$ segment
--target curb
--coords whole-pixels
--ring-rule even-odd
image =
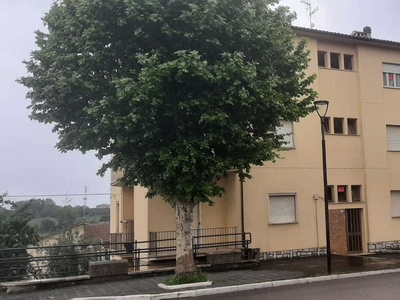
[[[163,289],[169,290],[173,290],[186,288],[197,287],[208,286],[212,285],[212,281],[204,281],[206,282],[201,282],[185,284],[175,285],[166,285],[162,283],[159,283],[158,286],[159,287]]]
[[[400,273],[400,268],[397,269],[394,269],[362,272],[354,273],[330,275],[314,277],[310,277],[294,279],[274,281],[265,282],[223,287],[199,289],[197,290],[182,291],[169,293],[140,295],[116,296],[97,297],[75,298],[70,300],[154,300],[171,299],[190,298],[195,297],[229,293],[253,290],[275,287],[286,286],[318,282],[359,277],[395,273]]]

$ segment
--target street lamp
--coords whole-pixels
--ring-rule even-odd
[[[330,237],[329,214],[328,192],[327,175],[326,149],[325,138],[325,132],[324,128],[325,124],[325,119],[329,106],[329,101],[325,100],[314,101],[315,108],[321,121],[322,150],[323,168],[324,195],[325,213],[326,240],[327,256],[327,271],[330,276],[331,272],[331,256]]]

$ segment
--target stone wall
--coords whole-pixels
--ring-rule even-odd
[[[213,252],[207,253],[207,263],[213,265],[231,263],[236,263],[241,261],[241,251],[239,250],[237,251],[229,251]]]
[[[368,243],[368,252],[373,253],[400,253],[400,241],[385,241],[387,242],[382,242]]]
[[[128,273],[128,261],[123,259],[124,260],[99,261],[101,262],[90,262],[89,269],[89,273],[90,277],[108,276],[113,275],[127,275]]]
[[[260,259],[263,260],[267,260],[285,258],[306,257],[308,257],[326,255],[326,248],[306,248],[302,249],[286,250],[280,251],[266,252],[262,252],[261,255]]]

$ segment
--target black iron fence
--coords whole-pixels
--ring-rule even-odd
[[[128,260],[129,271],[148,270],[175,266],[174,256],[176,251],[175,235],[163,233],[157,236],[157,241],[152,240],[144,241],[134,241],[126,240],[122,243],[82,244],[35,247],[21,248],[0,249],[0,282],[76,276],[88,274],[90,261],[104,261],[118,259],[124,259]],[[233,226],[232,228],[202,229],[193,236],[193,243],[194,255],[204,254],[207,249],[248,247],[251,242],[251,233],[237,233]],[[167,238],[161,239],[162,234]]]
[[[221,227],[219,228],[212,228],[196,229],[192,229],[193,245],[196,245],[200,243],[209,243],[213,242],[217,243],[226,242],[235,242],[241,238],[237,236],[237,227]],[[166,253],[166,251],[158,251],[158,249],[163,248],[171,248],[173,252],[175,251],[176,243],[176,231],[160,231],[156,232],[149,232],[149,238],[151,245],[151,247],[155,250],[149,254],[155,258],[161,255],[165,256],[169,254],[172,255],[175,253],[171,253]],[[233,241],[230,239],[236,239]]]
[[[126,243],[131,243],[135,241],[134,234],[135,233],[111,233],[110,235],[110,239],[111,249],[114,250],[123,250]]]
[[[77,276],[87,274],[90,261],[97,261],[110,260],[110,244],[76,244],[72,245],[46,246],[38,247],[18,248],[0,249],[0,282],[10,281],[25,280],[41,279],[58,277]]]

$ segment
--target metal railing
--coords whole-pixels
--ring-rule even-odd
[[[0,282],[8,281],[25,280],[41,279],[59,277],[77,276],[87,274],[90,261],[99,261],[110,260],[110,244],[76,244],[72,245],[47,246],[37,247],[0,249]]]
[[[236,239],[240,240],[240,237],[237,237],[237,227],[220,227],[217,228],[192,229],[193,245],[195,245],[202,242],[202,238],[204,238],[206,243],[210,243],[212,241],[217,242],[221,242],[225,241],[228,242],[227,238],[229,234]],[[156,257],[160,255],[165,255],[169,253],[162,252],[161,253],[156,249],[168,247],[172,248],[176,247],[176,231],[159,231],[157,232],[149,232],[149,238],[151,245],[151,247],[155,249],[150,255]],[[171,255],[175,253],[170,253]]]
[[[120,182],[119,181],[124,175],[124,171],[121,169],[120,169],[116,171],[111,171],[111,186],[120,186]]]
[[[102,261],[120,259],[128,259],[128,270],[132,271],[158,269],[166,267],[174,267],[176,250],[175,237],[171,237],[164,239],[159,239],[155,245],[153,241],[126,241],[122,243],[81,244],[35,247],[0,249],[0,282],[24,280],[30,280],[61,277],[76,276],[88,274],[90,261]],[[206,253],[205,249],[240,248],[244,245],[246,249],[251,242],[251,233],[206,234],[209,232],[218,232],[218,230],[203,230],[204,234],[193,236],[193,244],[194,256]],[[160,256],[153,256],[156,252]],[[241,241],[244,235],[245,240]]]
[[[131,243],[135,241],[134,234],[135,233],[111,233],[110,235],[110,239],[111,249],[114,250],[123,250],[126,243]]]
[[[193,249],[195,256],[199,253],[204,249],[213,249],[217,250],[231,248],[248,248],[252,241],[251,233],[247,232],[243,233],[237,233],[214,235],[200,235],[192,238],[199,241],[197,243],[193,242]]]

